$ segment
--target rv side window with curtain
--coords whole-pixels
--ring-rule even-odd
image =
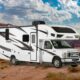
[[[23,35],[23,41],[25,42],[29,42],[29,35]]]
[[[9,41],[9,29],[6,29],[6,37],[5,35],[7,41],[8,39]]]
[[[35,43],[35,35],[32,35],[32,43]]]

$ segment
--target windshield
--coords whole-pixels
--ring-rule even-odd
[[[59,49],[64,48],[72,48],[72,47],[69,42],[62,40],[51,40],[52,43],[54,47]]]

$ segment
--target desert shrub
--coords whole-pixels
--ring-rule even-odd
[[[65,79],[65,75],[62,73],[48,73],[45,80],[64,80]]]
[[[46,77],[45,76],[44,80],[80,80],[80,74],[78,75],[73,75],[70,73],[65,74],[67,73],[48,73]]]
[[[80,68],[78,67],[73,67],[69,66],[68,69],[69,72],[80,72]]]
[[[9,63],[6,61],[0,59],[0,69],[2,70],[8,67],[9,67]]]

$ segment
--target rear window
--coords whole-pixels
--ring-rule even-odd
[[[59,27],[52,27],[56,32],[61,33],[75,33],[75,31],[69,28]]]

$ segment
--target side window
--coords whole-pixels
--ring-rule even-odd
[[[23,41],[25,42],[29,42],[29,35],[23,35]]]
[[[5,36],[6,40],[9,40],[9,29],[6,29],[5,33],[6,31],[6,34]]]
[[[32,35],[32,43],[36,43],[35,42],[36,38],[35,40],[35,35]]]
[[[52,45],[51,45],[50,41],[45,41],[44,45],[44,49],[52,49]]]

